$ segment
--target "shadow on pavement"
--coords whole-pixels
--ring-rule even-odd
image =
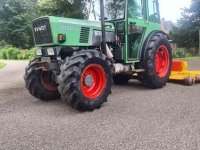
[[[129,84],[121,85],[115,85],[112,87],[117,88],[124,88],[128,90],[132,90],[139,91],[143,90],[148,91],[153,89],[148,88],[141,83],[136,79],[132,79],[127,83]]]

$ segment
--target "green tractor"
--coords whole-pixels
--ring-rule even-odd
[[[64,18],[49,16],[38,18],[32,22],[35,44],[37,48],[36,53],[36,58],[30,62],[26,68],[24,77],[27,88],[31,95],[41,100],[47,101],[59,99],[60,97],[72,107],[79,110],[90,111],[101,107],[111,93],[111,87],[113,83],[118,84],[126,84],[132,78],[134,73],[137,73],[139,81],[149,88],[155,89],[164,87],[168,81],[171,70],[172,62],[172,50],[170,46],[169,39],[165,33],[161,31],[160,17],[158,0],[92,0],[88,7],[90,6],[87,20],[83,20]]]

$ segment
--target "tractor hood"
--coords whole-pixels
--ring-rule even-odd
[[[36,19],[32,22],[34,39],[35,40],[35,44],[37,47],[50,46],[96,46],[100,45],[101,41],[101,22],[99,21],[91,21],[75,19],[57,17],[49,16],[47,17],[43,17]],[[109,42],[115,41],[116,37],[115,36],[115,31],[114,24],[112,23],[106,23],[106,37]],[[61,42],[58,39],[58,35],[60,35],[61,34],[67,37],[66,38],[65,40]]]

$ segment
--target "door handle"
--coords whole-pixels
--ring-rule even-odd
[[[136,22],[130,22],[131,25],[136,25]]]

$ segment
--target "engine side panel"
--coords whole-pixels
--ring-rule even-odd
[[[33,32],[35,40],[35,44],[37,47],[50,46],[93,46],[93,44],[99,41],[95,37],[96,41],[91,41],[93,40],[93,36],[94,30],[101,30],[101,26],[100,22],[83,20],[65,18],[55,17],[49,16],[51,17],[42,17],[37,19],[33,21],[33,25],[35,23],[33,26]],[[53,35],[44,35],[49,26],[48,24],[42,24],[43,21],[40,21],[43,19],[49,19],[50,29],[51,27],[51,34]],[[114,24],[110,23],[106,23],[107,27],[106,28],[106,32],[110,32],[115,33],[115,31]],[[58,35],[60,34],[65,34],[66,36],[66,41],[64,42],[59,42],[58,39]],[[45,36],[47,39],[52,37],[53,42],[49,42],[47,43],[43,42],[39,42],[37,41],[41,41]],[[114,34],[113,33],[112,36],[112,41],[114,36]],[[38,24],[37,21],[40,20]]]

